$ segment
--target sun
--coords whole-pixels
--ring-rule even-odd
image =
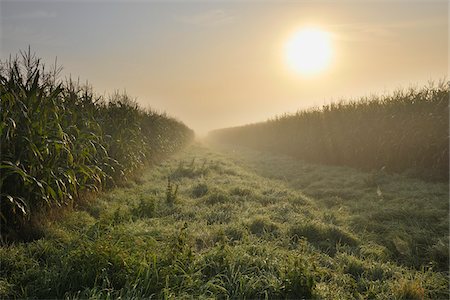
[[[325,69],[329,65],[332,54],[332,49],[330,39],[330,34],[324,31],[314,28],[305,28],[295,32],[285,44],[285,59],[287,64],[292,70],[305,75],[315,74]]]

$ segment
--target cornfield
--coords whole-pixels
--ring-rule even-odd
[[[101,96],[96,96],[91,87],[69,80],[59,80],[56,67],[51,71],[47,71],[43,63],[29,51],[1,62],[0,75],[1,120],[0,125],[1,146],[0,183],[1,209],[0,213],[2,232],[8,228],[14,228],[26,222],[32,213],[48,207],[63,206],[80,200],[80,192],[95,191],[113,186],[118,181],[124,180],[133,172],[154,159],[172,153],[193,139],[193,131],[180,122],[165,115],[141,108],[126,94],[115,93],[107,99]]]
[[[443,83],[418,89],[400,90],[390,95],[365,98],[355,101],[335,103],[318,108],[298,112],[292,115],[284,115],[265,122],[213,131],[210,135],[211,140],[289,155],[307,161],[328,164],[349,166],[367,170],[381,169],[392,172],[400,172],[430,180],[449,180],[449,84]]]

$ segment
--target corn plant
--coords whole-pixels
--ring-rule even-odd
[[[407,172],[413,175],[435,180],[448,180],[449,152],[449,84],[443,82],[438,85],[404,91],[398,91],[388,96],[365,98],[356,101],[333,103],[325,106],[278,117],[265,122],[232,128],[218,130],[211,133],[210,138],[217,141],[285,154],[309,161],[328,164],[345,165],[368,170],[383,168],[391,172]]]
[[[113,185],[118,181],[124,180],[136,170],[143,167],[151,161],[178,150],[192,139],[194,133],[182,123],[164,115],[143,109],[127,95],[115,93],[108,98],[95,95],[91,86],[80,84],[69,79],[65,81],[59,80],[57,74],[60,69],[56,66],[48,72],[43,63],[29,50],[0,63],[0,91],[1,107],[0,134],[1,138],[0,179],[0,219],[2,227],[2,235],[8,229],[19,230],[29,219],[32,213],[44,209],[76,203],[80,198],[80,192],[89,191],[96,191]]]

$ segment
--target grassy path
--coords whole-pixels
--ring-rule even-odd
[[[81,298],[153,297],[160,298],[313,298],[336,299],[367,298],[388,299],[399,298],[448,298],[448,277],[441,271],[448,258],[448,190],[445,185],[431,184],[383,174],[366,174],[343,168],[321,167],[241,149],[214,149],[195,144],[168,160],[150,169],[138,181],[100,196],[85,207],[67,213],[62,219],[43,224],[44,238],[25,244],[16,244],[0,248],[0,297]],[[418,263],[433,259],[433,267],[419,268]],[[421,214],[412,215],[418,208]]]
[[[350,228],[368,241],[373,241],[387,248],[390,258],[409,266],[418,268],[432,261],[436,269],[448,271],[449,259],[448,250],[449,220],[449,183],[432,183],[397,175],[388,175],[382,171],[369,173],[361,172],[351,168],[327,166],[307,163],[281,155],[276,155],[254,151],[247,148],[235,149],[231,147],[220,146],[219,150],[230,158],[233,162],[266,178],[281,180],[289,188],[303,193],[314,200],[314,203],[320,207],[321,214],[317,218]]]

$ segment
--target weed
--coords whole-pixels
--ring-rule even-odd
[[[177,198],[178,188],[178,184],[175,185],[175,189],[173,189],[173,186],[171,181],[171,177],[169,176],[167,179],[166,199],[166,203],[170,206],[173,206],[175,203]]]
[[[184,161],[180,161],[177,168],[172,172],[170,176],[172,179],[189,178],[194,178],[202,176],[207,174],[208,170],[204,163],[201,168],[197,168],[195,165],[195,158],[193,158],[189,164],[187,165],[186,166]]]

